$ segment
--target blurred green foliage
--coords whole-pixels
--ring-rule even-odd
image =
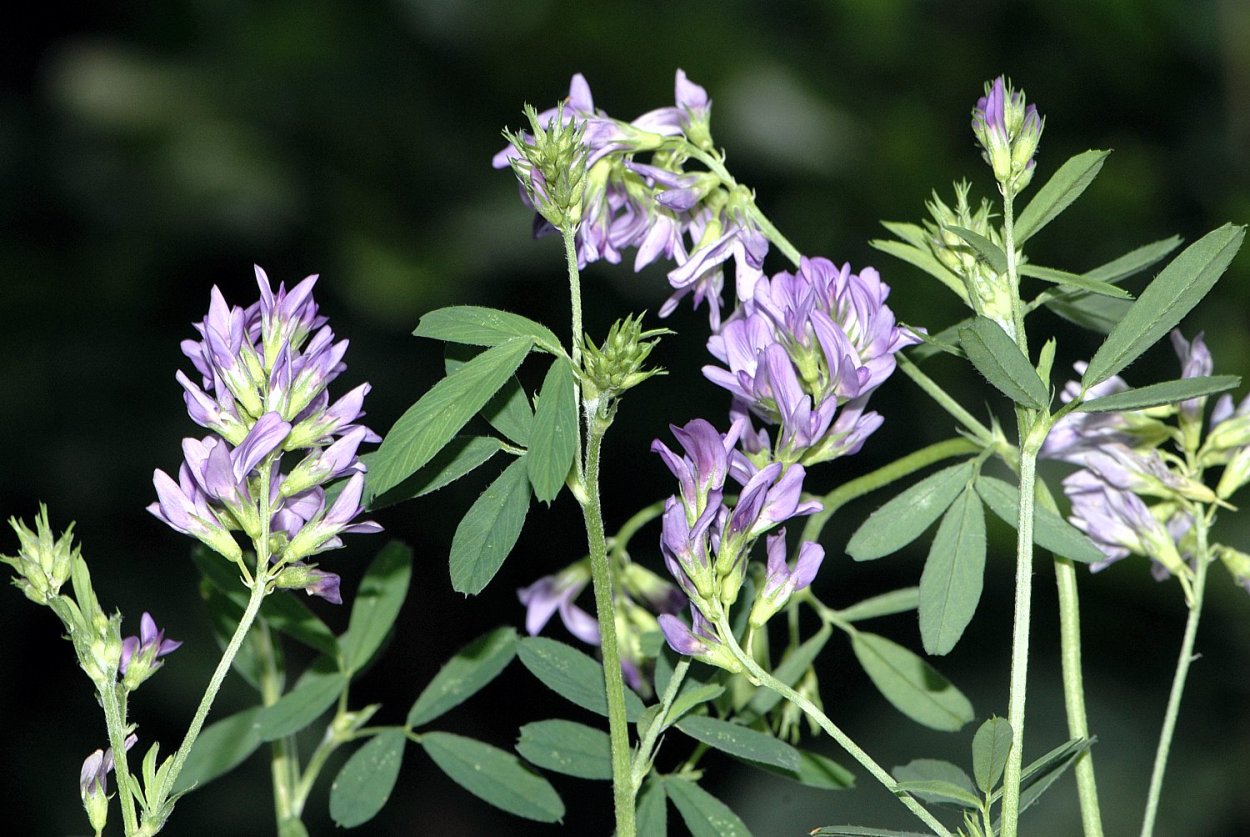
[[[572,72],[586,73],[600,107],[626,118],[669,102],[677,66],[712,93],[714,136],[776,223],[805,252],[882,268],[901,320],[940,329],[961,313],[935,283],[867,248],[880,219],[916,220],[931,189],[970,176],[979,195],[992,188],[967,126],[982,81],[1005,71],[1047,115],[1038,176],[1085,148],[1115,149],[1097,185],[1035,243],[1034,259],[1077,271],[1174,232],[1191,241],[1220,223],[1250,218],[1250,8],[1240,0],[1016,0],[856,0],[767,4],[743,0],[598,4],[448,0],[219,2],[175,0],[157,4],[50,4],[31,25],[5,27],[0,102],[0,387],[0,513],[30,517],[41,498],[59,527],[74,518],[104,602],[121,608],[132,631],[143,608],[187,645],[134,701],[143,741],[179,736],[216,653],[199,604],[188,544],[147,516],[151,469],[177,467],[180,437],[194,433],[172,376],[215,283],[236,303],[252,299],[251,263],[288,282],[320,271],[319,299],[338,333],[352,339],[345,385],[371,381],[370,423],[382,432],[440,371],[438,346],[408,336],[421,312],[447,303],[493,303],[564,329],[562,266],[555,241],[533,242],[510,175],[489,169],[503,125],[519,126],[522,102],[546,107],[565,93]],[[1143,565],[1127,562],[1083,582],[1091,724],[1110,833],[1135,829],[1184,613],[1175,589],[1153,583]],[[0,594],[5,812],[14,834],[83,832],[75,782],[78,761],[104,740],[97,709],[52,621],[14,592]],[[381,515],[384,525],[417,548],[417,581],[383,669],[361,686],[393,722],[448,655],[487,626],[522,619],[513,589],[576,558],[584,548],[571,507],[537,514],[518,554],[480,598],[452,594],[444,560],[454,523],[482,486],[472,483]],[[1244,776],[1250,765],[1250,604],[1244,592],[1216,582],[1165,791],[1160,833],[1229,835],[1250,831]],[[624,406],[607,458],[609,525],[668,490],[661,468],[640,453],[665,424],[707,411],[721,396],[699,378],[706,321],[683,306],[654,359],[673,371]],[[761,835],[859,819],[888,826],[894,809],[873,790],[830,796],[805,793],[711,761],[717,789]],[[480,805],[416,758],[405,765],[394,800],[370,833],[541,833]],[[965,752],[967,744],[902,723],[830,654],[823,680],[827,709],[886,764]],[[992,560],[973,636],[942,664],[984,715],[1004,711],[1011,570]],[[262,834],[271,814],[266,768],[256,762],[180,804],[172,833]],[[949,425],[901,378],[873,402],[888,423],[854,462],[814,479],[817,491],[949,432]],[[1186,329],[1205,328],[1219,372],[1250,373],[1250,259],[1243,255]],[[507,747],[520,724],[559,713],[518,669],[448,721],[455,728]],[[1064,738],[1049,570],[1040,562],[1030,742],[1039,752]],[[603,265],[587,270],[587,327],[596,334],[628,310],[654,310],[666,295],[663,273]],[[873,507],[874,497],[829,530],[832,556],[816,588],[834,604],[916,580],[916,558],[866,570],[835,559],[851,526]],[[575,833],[607,829],[609,794],[564,782]],[[1061,789],[1045,800],[1027,833],[1075,834],[1075,801]],[[1173,376],[1166,348],[1129,370],[1139,383]],[[329,556],[351,590],[369,547]],[[1090,352],[1090,337],[1069,335],[1057,369]],[[1243,517],[1222,539],[1246,549],[1250,529]],[[312,802],[312,833],[328,829],[323,795]],[[914,616],[886,626],[916,646]],[[959,382],[951,387],[974,410],[983,395]],[[222,695],[220,713],[242,706],[238,685]],[[934,418],[919,431],[904,416]]]

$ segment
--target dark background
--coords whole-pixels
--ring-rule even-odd
[[[173,371],[188,365],[178,350],[216,283],[235,304],[254,301],[253,262],[289,283],[319,271],[318,299],[339,335],[353,341],[337,392],[370,380],[369,423],[381,432],[438,377],[441,347],[408,336],[422,312],[454,302],[510,307],[568,331],[563,268],[556,240],[533,242],[510,175],[489,169],[502,126],[519,124],[521,103],[553,104],[577,70],[588,76],[598,106],[623,119],[671,102],[673,70],[681,66],[714,97],[713,132],[737,177],[758,189],[760,204],[804,252],[882,268],[899,318],[938,330],[963,314],[936,282],[868,248],[881,219],[918,220],[930,190],[967,175],[979,196],[993,189],[967,125],[983,81],[1005,71],[1047,115],[1038,178],[1084,148],[1115,148],[1099,182],[1030,249],[1036,262],[1079,271],[1174,232],[1191,241],[1222,222],[1250,220],[1250,7],[1237,1],[951,2],[866,1],[788,4],[619,2],[611,5],[413,0],[366,4],[312,0],[255,3],[172,0],[164,3],[46,4],[0,34],[0,318],[0,513],[29,519],[42,499],[58,528],[74,519],[104,604],[122,610],[130,633],[145,608],[185,646],[131,702],[143,738],[174,749],[216,657],[185,540],[148,515],[152,468],[177,469],[180,437],[202,432],[186,418]],[[450,589],[445,558],[454,525],[486,480],[481,474],[436,496],[377,514],[378,520],[417,551],[413,588],[385,660],[353,689],[353,705],[383,701],[379,722],[395,724],[444,659],[483,630],[524,617],[514,589],[581,556],[585,540],[570,499],[533,510],[517,551],[485,594],[467,601]],[[1185,613],[1176,585],[1154,583],[1141,559],[1081,580],[1090,715],[1108,835],[1135,833]],[[87,831],[75,787],[80,759],[105,741],[100,714],[53,617],[12,591],[0,593],[0,760],[9,833],[62,835]],[[1244,782],[1250,762],[1250,600],[1216,568],[1164,796],[1159,834],[1237,835],[1250,829]],[[605,454],[608,528],[673,489],[647,445],[667,424],[703,415],[723,424],[724,398],[700,377],[707,320],[683,304],[657,357],[673,373],[626,402]],[[794,834],[831,822],[911,827],[910,817],[869,781],[853,794],[819,794],[709,756],[707,782],[759,835]],[[821,661],[827,711],[887,766],[925,755],[965,762],[973,727],[953,736],[919,729],[883,703],[843,644],[833,641]],[[363,834],[555,833],[490,809],[454,786],[413,746],[389,806]],[[1005,713],[1012,568],[1006,527],[996,527],[984,598],[969,635],[939,667],[970,695],[980,718]],[[900,375],[873,402],[888,421],[857,458],[815,471],[807,485],[818,492],[950,433],[953,424]],[[258,759],[180,803],[168,833],[262,834],[272,829],[266,762]],[[519,724],[548,717],[583,717],[517,667],[436,725],[510,748]],[[1029,759],[1064,739],[1052,571],[1039,559],[1029,700]],[[830,558],[815,588],[834,606],[917,581],[921,552],[855,567],[839,552],[849,532],[882,496],[842,512],[825,532]],[[1244,254],[1184,327],[1206,329],[1219,372],[1247,373],[1249,262]],[[655,310],[667,293],[663,273],[603,265],[585,271],[586,327],[598,334],[625,311]],[[555,777],[573,834],[610,830],[609,787]],[[1026,819],[1026,834],[1078,833],[1072,780],[1065,779]],[[324,561],[353,590],[362,568],[384,540],[358,537]],[[955,364],[937,360],[930,370],[978,414],[990,396]],[[1030,333],[1063,332],[1058,370],[1092,351],[1094,341],[1040,315]],[[1128,371],[1137,384],[1175,376],[1175,361],[1164,347]],[[329,832],[325,793],[342,753],[325,773],[306,818],[313,834]],[[251,697],[237,680],[221,693],[214,717],[242,708]],[[913,615],[873,627],[919,648]],[[1250,549],[1246,524],[1225,519],[1222,539]],[[656,567],[655,530],[636,542],[635,557]],[[687,751],[675,734],[659,759],[665,770]],[[313,604],[334,627],[344,626],[348,610]]]

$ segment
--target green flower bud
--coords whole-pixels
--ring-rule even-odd
[[[19,577],[13,581],[33,602],[46,605],[58,596],[61,586],[69,579],[74,561],[79,559],[79,548],[72,543],[73,522],[63,533],[59,539],[54,539],[52,530],[48,521],[46,505],[41,504],[34,531],[15,518],[10,518],[10,524],[19,539],[19,550],[16,556],[0,555],[0,562],[7,563],[17,571]]]
[[[582,388],[585,399],[592,403],[604,400],[611,400],[654,375],[664,373],[660,368],[645,369],[644,365],[660,336],[673,333],[667,329],[641,330],[641,323],[644,313],[635,318],[627,317],[614,323],[602,345],[596,346],[587,333],[581,342],[582,358]]]
[[[547,126],[543,126],[535,109],[527,104],[524,111],[532,130],[532,137],[505,130],[504,135],[520,155],[511,159],[511,165],[527,196],[539,213],[557,229],[572,230],[580,223],[587,183],[588,151],[584,142],[584,124],[565,117],[562,103]]]

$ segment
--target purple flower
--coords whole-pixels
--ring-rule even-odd
[[[356,454],[361,443],[381,441],[370,429],[358,424],[368,386],[364,383],[332,403],[327,388],[343,371],[347,341],[337,341],[312,296],[317,276],[307,277],[288,292],[283,283],[274,291],[265,272],[257,268],[260,299],[246,308],[230,306],[217,288],[212,288],[208,316],[194,327],[202,339],[183,341],[182,348],[200,376],[199,384],[180,371],[177,375],[191,419],[218,435],[183,441],[184,457],[177,482],[160,470],[153,475],[159,501],[148,510],[176,530],[191,535],[238,564],[243,553],[230,530],[240,530],[253,541],[267,531],[283,535],[287,541],[269,545],[275,566],[341,545],[340,533],[379,531],[375,523],[352,523],[361,510],[364,467]],[[353,477],[330,510],[324,509],[324,484],[347,475]],[[337,576],[322,572],[313,592],[326,598],[337,597]],[[289,452],[301,452],[302,461],[288,476],[281,473],[282,457]]]
[[[692,626],[688,626],[677,616],[670,614],[663,614],[658,619],[660,627],[667,643],[676,653],[686,656],[690,656],[712,665],[720,667],[732,672],[742,671],[741,665],[720,639],[715,627],[708,622],[698,608],[691,606]]]
[[[810,585],[819,569],[824,557],[824,548],[813,542],[803,542],[793,568],[787,563],[785,533],[783,529],[775,535],[770,535],[766,541],[767,563],[765,583],[759,592],[753,605],[749,621],[755,627],[761,627],[788,602],[793,593]]]
[[[693,294],[694,308],[707,301],[710,327],[714,333],[721,328],[721,294],[724,284],[723,265],[733,258],[735,265],[735,282],[739,291],[753,288],[763,275],[763,263],[768,251],[768,242],[757,226],[738,212],[715,213],[705,207],[691,217],[688,229],[695,246],[668,275],[669,284],[676,290],[659,309],[659,316],[668,317],[686,295]]]
[[[143,665],[147,666],[149,671],[154,671],[160,664],[155,662],[180,647],[183,642],[165,638],[163,630],[159,630],[150,614],[144,611],[141,618],[140,635],[123,638],[119,669],[120,673],[125,675],[134,659],[141,660]]]
[[[104,751],[96,750],[84,760],[80,773],[80,792],[85,802],[89,797],[98,795],[107,796],[107,775],[114,770],[114,754],[111,747]],[[124,743],[126,751],[130,750],[137,741],[137,735],[132,733],[125,738]]]
[[[736,399],[735,415],[749,411],[767,422],[781,425],[775,455],[785,461],[813,463],[856,452],[882,421],[878,414],[864,411],[868,396],[891,375],[896,365],[894,354],[918,339],[898,327],[886,301],[890,290],[871,267],[853,275],[848,264],[839,269],[826,259],[803,259],[797,273],[783,272],[757,284],[741,316],[730,321],[708,341],[709,352],[729,368],[707,365],[703,372],[710,381],[728,390]],[[768,437],[750,430],[744,434],[749,449],[761,450],[768,445]]]
[[[518,598],[527,609],[526,630],[531,635],[538,635],[557,610],[569,632],[587,644],[598,645],[600,640],[600,632],[597,620],[574,603],[590,580],[589,568],[585,560],[574,564],[557,574],[543,577],[529,586],[518,590]]]
[[[680,458],[659,439],[652,440],[651,450],[660,455],[666,465],[679,482],[681,497],[691,524],[704,513],[708,507],[719,505],[725,480],[730,470],[731,456],[740,433],[740,425],[734,424],[726,434],[721,434],[706,420],[695,418],[682,427],[670,424],[670,429],[681,445],[686,456]]]

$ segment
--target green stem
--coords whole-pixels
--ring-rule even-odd
[[[898,365],[898,369],[910,378],[928,395],[969,431],[976,440],[987,446],[994,442],[994,434],[945,392],[939,385],[926,375],[903,353],[895,354]]]
[[[796,706],[812,719],[852,757],[905,806],[940,837],[950,837],[950,832],[908,793],[899,789],[896,781],[874,760],[835,724],[819,707],[760,667],[756,661],[739,646],[726,616],[722,612],[715,621],[719,635],[749,675],[762,686],[775,692]]]
[[[1007,267],[1007,276],[1011,295],[1013,324],[1016,332],[1016,342],[1027,358],[1029,355],[1024,321],[1025,305],[1021,299],[1019,285],[1018,261],[1014,239],[1014,194],[1008,186],[1003,192],[1004,219],[1003,224],[1003,236]]]
[[[126,713],[119,692],[122,687],[118,682],[106,683],[99,691],[105,717],[109,741],[114,757],[114,769],[123,819],[124,834],[129,835],[135,834],[139,830],[134,798],[136,790],[133,777],[129,771],[125,745],[126,731]]]
[[[1024,732],[1031,605],[1034,506],[1037,455],[1048,428],[1047,420],[1041,418],[1024,439],[1020,452],[1019,495],[1021,499],[1018,512],[1015,592],[1008,720],[1012,729],[1012,745],[1005,770],[1002,801],[1002,837],[1015,837],[1018,825]]]
[[[335,734],[327,734],[318,744],[310,756],[302,774],[295,783],[291,795],[291,809],[296,817],[300,816],[316,779],[330,756],[344,741]],[[333,722],[330,730],[334,729]]]
[[[661,732],[667,725],[667,716],[678,694],[682,683],[690,666],[690,658],[682,657],[675,667],[661,701],[659,710],[640,743],[632,765],[631,774],[632,791],[635,796],[652,767],[656,743]]]
[[[1073,739],[1090,737],[1085,705],[1081,653],[1079,602],[1075,567],[1071,559],[1055,556],[1054,563],[1058,592],[1063,688],[1069,735]],[[1084,837],[1099,837],[1103,835],[1092,754],[1087,750],[1078,756],[1074,766]]]
[[[869,473],[847,482],[820,498],[822,510],[810,516],[805,524],[800,541],[817,541],[827,521],[845,504],[937,462],[956,456],[976,453],[981,449],[975,442],[959,437],[935,443],[898,459]]]
[[[567,226],[562,232],[569,286],[571,318],[571,348],[570,355],[574,371],[579,374],[582,368],[580,343],[584,335],[579,273],[576,248],[576,228]],[[574,460],[580,478],[582,475],[582,439],[580,433],[576,437],[576,448]],[[575,407],[580,415],[582,407],[581,387],[578,381],[573,381]]]
[[[642,528],[652,521],[663,515],[664,501],[657,501],[638,511],[623,524],[612,539],[612,552],[614,556],[625,552],[632,537]]]
[[[286,736],[273,742],[271,748],[271,777],[274,794],[274,811],[280,833],[283,823],[293,818],[292,792],[298,773],[295,736]],[[262,704],[270,707],[282,697],[283,679],[272,634],[262,619],[257,624],[258,629],[253,635],[253,644],[261,664],[260,683]]]
[[[1208,528],[1210,518],[1206,515],[1195,515],[1196,522],[1197,548],[1195,575],[1192,599],[1163,724],[1155,756],[1141,833],[1142,837],[1150,837],[1153,833],[1164,775],[1190,665],[1194,659],[1193,651],[1202,608],[1209,561]]]
[[[801,253],[772,223],[756,204],[752,195],[750,204],[752,219],[760,228],[766,238],[776,246],[794,266],[798,266],[801,259]],[[707,152],[691,143],[686,143],[686,153],[700,162],[719,178],[724,186],[735,190],[739,185],[718,156]]]
[[[600,500],[599,482],[600,458],[603,436],[606,429],[598,418],[587,413],[586,420],[588,434],[582,510],[587,532],[597,619],[600,627],[602,656],[608,711],[617,837],[635,837],[634,793],[631,778],[629,734],[625,710],[623,677],[616,637],[611,571],[609,567]]]
[[[242,617],[227,645],[198,706],[185,736],[174,757],[173,763],[158,796],[158,804],[151,806],[159,811],[168,797],[200,732],[223,681],[267,594],[267,578],[259,571]]]

